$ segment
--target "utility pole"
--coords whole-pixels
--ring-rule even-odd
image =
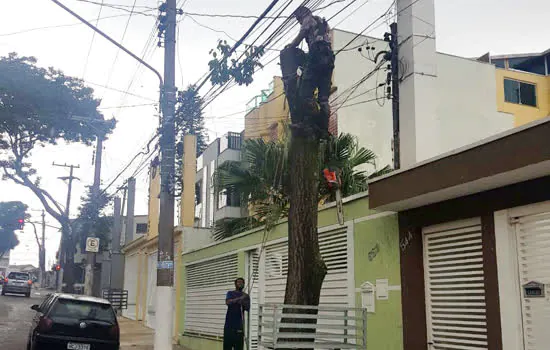
[[[98,135],[96,143],[95,162],[94,175],[94,179],[93,184],[91,190],[91,194],[92,202],[99,202],[100,191],[101,171],[102,159],[103,141],[104,135]],[[86,252],[87,260],[86,258],[87,263],[85,273],[85,294],[92,296],[94,293],[94,279],[96,260],[96,252]],[[89,232],[88,235],[94,237],[94,232]]]
[[[43,209],[41,214],[42,220],[41,244],[41,245],[39,253],[39,258],[40,276],[39,275],[41,287],[44,287],[45,267],[46,252],[45,247],[45,233],[46,227],[45,216],[45,212]]]
[[[61,268],[59,272],[59,276],[58,291],[60,291],[62,287],[63,281],[65,279],[67,292],[73,292],[74,276],[74,241],[72,235],[72,231],[69,220],[72,187],[73,179],[79,179],[74,176],[74,169],[81,167],[78,165],[56,164],[55,162],[51,165],[59,167],[69,168],[70,170],[69,176],[60,177],[61,180],[68,180],[68,188],[65,212],[64,214],[66,221],[62,228],[62,238],[60,255],[59,257]]]
[[[164,43],[165,47],[164,70],[164,87],[162,103],[163,116],[161,123],[160,148],[161,152],[161,164],[160,168],[161,180],[158,251],[157,274],[157,305],[156,309],[157,323],[164,326],[157,328],[155,333],[154,350],[172,349],[173,312],[175,308],[173,299],[174,271],[174,239],[173,235],[174,223],[174,206],[175,200],[174,196],[175,182],[175,125],[174,118],[176,97],[175,76],[175,59],[176,19],[177,10],[176,0],[167,0],[161,7],[161,11],[165,12],[165,20]]]
[[[114,226],[113,231],[112,254],[111,262],[110,283],[110,289],[123,289],[124,285],[124,265],[125,263],[124,256],[121,252],[121,233],[122,235],[121,201],[119,197],[114,197]]]
[[[135,225],[134,221],[135,201],[135,196],[136,182],[135,178],[129,178],[127,186],[127,204],[126,215],[125,238],[125,243],[131,242],[133,238]]]
[[[391,52],[391,81],[392,85],[391,89],[393,124],[393,157],[394,169],[396,170],[400,168],[400,127],[399,104],[399,73],[398,38],[397,23],[393,23],[390,25],[391,33],[389,40],[389,44]]]

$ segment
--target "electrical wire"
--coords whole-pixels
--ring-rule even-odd
[[[35,31],[39,31],[43,30],[59,28],[70,27],[84,25],[84,23],[80,22],[76,23],[47,26],[26,29],[14,32],[0,34],[0,37],[12,36],[14,35],[23,34]],[[126,17],[130,15],[128,14],[120,14],[118,15],[114,15],[102,17],[99,19],[102,20],[115,18]],[[93,18],[95,19],[88,20],[88,22],[92,22],[98,18]]]
[[[94,30],[92,34],[92,38],[90,44],[87,56],[85,61],[84,68],[82,76],[83,80],[85,77],[89,61],[93,47],[93,44],[95,39],[96,31]],[[103,8],[103,0],[102,0],[100,6],[98,13],[98,14],[95,25],[96,29],[98,26],[99,22]]]
[[[101,2],[89,0],[75,0],[79,2],[95,5],[99,5],[101,9],[102,8],[104,7],[122,11],[138,14],[146,16],[156,17],[156,16],[148,12],[156,11],[158,9],[157,8],[142,6],[136,6],[140,8],[145,8],[145,10],[143,11],[135,11],[135,7],[134,10],[130,10],[124,7],[131,7],[131,5],[118,5],[107,3],[106,3],[102,0]]]
[[[138,0],[134,0],[133,5],[131,9],[130,14],[126,22],[126,24],[120,41],[121,45],[123,45],[130,22],[134,12],[137,1]],[[109,71],[106,85],[109,85],[119,56],[121,49],[117,47],[117,51],[113,63]],[[106,92],[104,92],[103,97],[105,93]]]

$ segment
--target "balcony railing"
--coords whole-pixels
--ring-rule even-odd
[[[301,306],[276,304],[259,305],[259,320],[258,343],[261,349],[367,349],[367,334],[366,330],[367,320],[367,310],[358,308]]]
[[[219,152],[221,153],[227,149],[229,149],[240,150],[242,145],[242,140],[241,133],[229,132],[229,133],[221,137],[220,142],[220,148]]]

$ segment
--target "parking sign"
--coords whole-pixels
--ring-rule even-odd
[[[86,241],[86,251],[89,252],[96,252],[96,254],[99,250],[99,238],[92,237],[88,237]]]

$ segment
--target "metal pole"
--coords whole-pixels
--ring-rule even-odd
[[[392,85],[392,104],[393,126],[393,145],[394,169],[400,169],[400,138],[399,93],[399,74],[398,43],[397,23],[393,23],[390,25],[391,33],[390,47],[391,49],[391,63]]]
[[[174,196],[175,178],[175,122],[174,117],[176,97],[175,78],[175,59],[176,19],[176,0],[167,0],[165,4],[166,16],[164,74],[165,81],[163,93],[161,131],[160,139],[161,161],[160,171],[161,177],[159,228],[157,274],[157,305],[156,309],[157,321],[163,327],[157,327],[154,340],[154,350],[172,349],[173,311],[175,310],[173,297],[174,273],[174,239],[173,235],[174,223],[174,206],[175,200]]]

